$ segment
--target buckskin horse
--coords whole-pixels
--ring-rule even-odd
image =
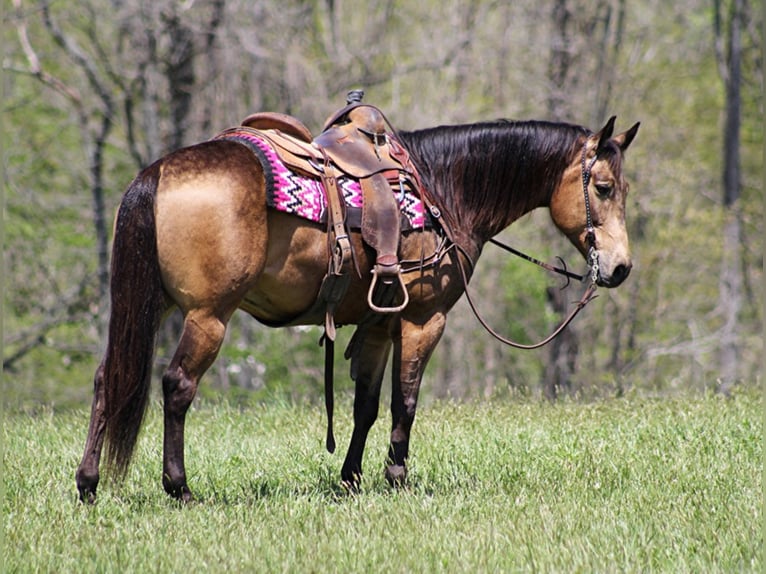
[[[200,380],[218,355],[230,316],[239,308],[269,326],[323,323],[315,304],[333,254],[328,247],[329,225],[279,211],[267,204],[270,181],[262,158],[238,138],[221,137],[172,152],[140,172],[124,194],[116,216],[111,265],[111,311],[106,350],[94,378],[94,395],[84,454],[75,476],[82,501],[95,501],[102,447],[106,445],[107,469],[117,478],[126,475],[147,405],[156,336],[162,320],[175,307],[183,313],[183,328],[178,346],[162,378],[164,429],[162,484],[168,494],[184,501],[192,499],[184,465],[184,422]],[[447,313],[463,294],[484,244],[523,215],[539,207],[548,207],[553,222],[589,262],[593,286],[616,287],[626,279],[632,267],[625,221],[627,184],[622,171],[623,155],[638,131],[639,124],[613,136],[614,116],[596,133],[576,125],[538,121],[501,121],[392,132],[386,136],[408,152],[429,223],[401,231],[398,253],[408,303],[390,313],[373,313],[367,296],[374,279],[374,252],[357,229],[348,233],[355,268],[333,312],[338,325],[358,325],[347,351],[355,386],[353,435],[341,471],[342,483],[354,489],[360,483],[364,446],[376,418],[384,369],[393,350],[390,446],[385,476],[393,486],[405,482],[410,438],[423,371],[445,327]]]

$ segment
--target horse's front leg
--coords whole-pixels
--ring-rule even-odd
[[[352,490],[357,490],[361,479],[363,454],[368,434],[378,415],[379,401],[382,381],[391,346],[391,338],[388,328],[383,325],[376,325],[357,332],[349,347],[351,357],[351,375],[355,382],[354,417],[354,427],[348,451],[341,472],[342,483]]]
[[[392,428],[389,452],[389,464],[385,471],[385,477],[393,487],[401,485],[406,481],[406,461],[409,455],[409,438],[416,411],[418,396],[422,377],[433,350],[440,339],[446,323],[444,314],[438,313],[423,321],[410,321],[402,319],[400,323],[400,330],[394,336],[394,355],[391,412],[392,412]]]

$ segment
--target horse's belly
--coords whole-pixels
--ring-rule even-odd
[[[300,324],[313,323],[318,323],[320,319],[314,320],[308,317],[303,317],[312,306],[319,291],[319,286],[300,284],[288,284],[272,283],[262,278],[257,287],[248,292],[239,305],[241,309],[263,323],[275,326],[290,324],[294,324],[298,318],[303,318]]]
[[[318,294],[327,264],[327,253],[326,234],[319,226],[310,224],[298,218],[270,210],[268,220],[268,249],[265,265],[251,289],[247,292],[239,307],[257,319],[267,323],[288,323],[311,308]]]

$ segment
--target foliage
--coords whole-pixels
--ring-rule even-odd
[[[90,159],[100,116],[112,125],[104,149],[104,211],[109,221],[122,192],[139,168],[162,154],[179,138],[188,144],[205,139],[257,109],[295,114],[316,131],[350,88],[365,87],[367,100],[382,107],[395,126],[409,128],[498,118],[545,118],[553,89],[547,68],[553,40],[549,2],[433,2],[328,2],[211,0],[190,3],[89,0],[76,4],[48,3],[54,22],[79,45],[115,106],[106,110],[85,70],[57,43],[43,23],[39,3],[14,0],[4,14],[4,140],[14,142],[5,148],[5,400],[13,405],[74,404],[87,396],[103,339],[108,304],[98,296],[99,263]],[[716,338],[723,319],[717,301],[721,256],[721,128],[724,94],[716,63],[710,3],[694,0],[679,3],[566,0],[579,25],[570,42],[572,89],[566,94],[572,122],[598,129],[602,106],[618,116],[619,130],[640,119],[643,125],[625,163],[632,186],[628,216],[636,265],[628,282],[616,292],[602,292],[574,324],[582,341],[573,389],[584,396],[642,391],[714,388],[719,375]],[[763,300],[756,295],[763,276],[762,150],[764,140],[760,12],[749,2],[743,73],[741,238],[746,300],[740,318],[740,375],[743,381],[754,381],[760,362]],[[219,360],[207,376],[210,386],[227,394],[315,399],[321,386],[321,353],[316,330],[272,331],[236,315]],[[449,316],[448,329],[427,373],[423,389],[435,396],[471,397],[540,390],[547,352],[520,353],[500,348],[482,332],[462,301]],[[497,329],[527,341],[551,330],[555,319],[546,303],[545,289],[559,284],[487,247],[474,284]],[[517,222],[504,236],[514,245],[549,261],[559,254],[573,267],[582,267],[569,244],[552,240],[545,213]],[[32,72],[18,30],[23,23],[43,69],[79,93],[82,109]],[[624,8],[623,30],[604,53],[602,25]],[[165,366],[177,332],[173,323],[162,332],[157,370]],[[183,52],[172,34],[187,34],[192,48]],[[347,365],[339,359],[336,370],[341,388]],[[192,73],[183,75],[185,57]]]
[[[209,401],[189,413],[187,462],[197,501],[182,509],[161,489],[161,415],[158,403],[153,404],[128,477],[121,486],[102,481],[97,505],[89,507],[77,503],[73,477],[88,416],[83,409],[56,414],[44,408],[35,414],[8,413],[3,422],[5,481],[3,509],[5,539],[3,563],[8,572],[228,571],[371,571],[450,572],[543,571],[762,572],[762,402],[757,393],[737,393],[730,399],[707,393],[659,399],[633,397],[588,403],[497,400],[492,403],[437,403],[421,410],[411,461],[410,487],[400,491],[390,491],[380,471],[386,452],[387,424],[373,427],[361,494],[347,496],[338,485],[341,458],[322,451],[323,421],[317,409],[285,404],[242,408]],[[336,429],[341,433],[350,432],[350,400],[343,400]]]

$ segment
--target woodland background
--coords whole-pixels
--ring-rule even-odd
[[[483,332],[463,300],[449,315],[447,331],[427,371],[423,389],[427,397],[495,397],[510,394],[583,397],[729,390],[758,382],[762,351],[763,197],[763,20],[759,4],[748,0],[520,0],[516,1],[346,0],[103,0],[59,1],[3,0],[2,136],[4,151],[3,384],[6,407],[81,406],[90,400],[92,376],[101,353],[108,308],[108,255],[112,218],[123,191],[139,169],[170,150],[208,138],[257,110],[281,111],[299,117],[315,132],[354,87],[366,89],[365,101],[380,106],[395,126],[405,129],[500,118],[565,120],[598,130],[610,115],[617,115],[620,132],[639,120],[643,124],[625,162],[631,189],[627,214],[636,266],[624,287],[601,293],[558,342],[537,352],[512,351]],[[318,328],[270,330],[239,313],[232,322],[223,351],[201,386],[202,395],[225,395],[231,400],[314,400],[322,395],[322,358]],[[559,321],[562,305],[579,297],[577,286],[561,292],[560,281],[487,245],[471,287],[497,330],[527,341],[543,338]],[[522,220],[503,233],[504,240],[547,261],[559,254],[577,269],[585,266],[541,211]],[[177,317],[162,327],[156,369],[162,370],[178,328]],[[338,358],[336,389],[352,390],[345,364]]]

